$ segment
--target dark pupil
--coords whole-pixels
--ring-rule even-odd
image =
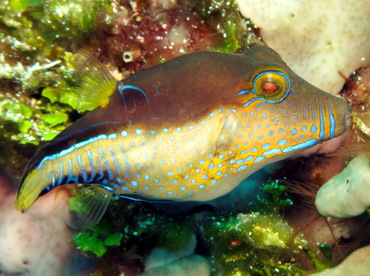
[[[272,94],[278,91],[280,87],[279,86],[279,85],[273,82],[267,81],[262,84],[262,90],[263,90],[265,94]]]

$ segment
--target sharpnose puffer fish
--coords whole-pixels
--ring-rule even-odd
[[[351,109],[343,99],[329,94],[309,84],[293,72],[272,49],[264,46],[254,46],[244,53],[238,54],[201,51],[184,55],[143,71],[117,83],[106,73],[92,85],[93,89],[86,89],[84,97],[100,102],[100,106],[80,119],[39,150],[29,163],[21,180],[16,202],[17,207],[22,211],[27,210],[41,194],[63,184],[75,184],[80,189],[88,187],[90,193],[96,193],[102,207],[111,194],[147,200],[196,201],[206,201],[225,195],[236,187],[245,178],[266,165],[294,155],[323,141],[334,138],[348,129]]]

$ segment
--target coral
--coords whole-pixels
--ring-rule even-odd
[[[213,50],[234,52],[246,49],[251,41],[248,35],[246,20],[240,17],[233,1],[223,1],[204,0],[200,1],[163,1],[163,3],[138,1],[134,3],[124,3],[120,5],[114,5],[114,9],[106,14],[107,22],[99,27],[103,30],[98,34],[94,46],[103,50],[102,57],[108,63],[114,64],[120,68],[124,67],[133,72],[155,65],[185,53],[201,50]]]
[[[112,246],[120,250],[126,251],[131,246],[135,245],[136,255],[142,255],[140,248],[145,245],[147,250],[152,247],[148,244],[144,243],[150,238],[153,246],[161,248],[161,252],[168,252],[169,255],[175,255],[183,250],[192,237],[193,229],[197,222],[191,217],[186,217],[178,216],[172,217],[152,211],[138,202],[133,202],[126,200],[115,200],[107,211],[107,213],[97,225],[76,234],[72,239],[83,252],[93,252],[97,257],[101,257],[104,264],[105,255],[109,256],[109,252],[115,252],[115,248],[109,249]],[[266,197],[260,197],[256,209],[277,212],[282,209],[291,204],[290,200],[286,198],[286,188],[280,181],[271,181],[263,187],[263,191],[266,193]],[[287,247],[287,237],[279,237],[278,231],[269,228],[270,226],[279,224],[273,218],[267,215],[262,219],[258,213],[250,215],[252,217],[257,217],[262,226],[255,227],[255,235],[251,238],[257,241],[261,241],[257,248],[264,243],[268,246]],[[78,193],[74,197],[70,199],[71,205],[71,209],[75,210],[77,205],[82,204],[78,200]],[[108,244],[107,240],[115,239],[115,244]],[[279,222],[283,226],[283,221],[279,217]],[[283,232],[289,228],[286,224]]]
[[[339,1],[293,1],[282,1],[237,0],[237,2],[244,16],[251,19],[260,28],[262,37],[266,44],[276,50],[292,69],[305,80],[326,91],[335,94],[340,91],[345,81],[338,72],[339,71],[345,76],[349,76],[352,72],[368,62],[370,55],[370,46],[369,42],[370,30],[369,18],[370,6],[367,0]]]
[[[165,266],[169,264],[185,257],[189,256],[193,254],[196,247],[197,243],[195,235],[192,236],[184,247],[184,245],[176,250],[170,250],[166,248],[156,247],[152,250],[150,254],[145,258],[145,271],[150,270],[155,267]]]
[[[77,252],[69,240],[73,233],[66,225],[64,221],[68,219],[68,191],[62,188],[56,194],[42,198],[37,204],[35,204],[27,214],[22,214],[14,208],[14,198],[15,194],[9,180],[4,177],[4,173],[0,170],[0,214],[1,218],[0,223],[0,274],[5,273],[9,273],[29,275],[62,275],[69,269],[74,272],[73,264],[73,260]]]
[[[163,266],[155,267],[139,275],[141,276],[170,276],[174,275],[179,276],[207,276],[211,275],[211,268],[208,260],[201,256],[196,254],[189,256],[173,262],[167,265]]]
[[[369,160],[367,154],[362,154],[351,161],[343,171],[324,184],[320,189],[317,194],[315,203],[318,210],[323,216],[342,217],[350,217],[358,215],[366,211],[366,210],[370,205],[370,173]]]
[[[370,252],[370,246],[367,246],[357,250],[350,255],[339,265],[333,268],[327,269],[321,272],[316,273],[311,275],[318,276],[329,276],[333,275],[340,276],[352,275],[355,276],[368,275],[370,266],[368,259]]]

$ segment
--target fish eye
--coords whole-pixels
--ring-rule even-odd
[[[284,73],[279,71],[263,71],[254,77],[252,85],[256,95],[265,99],[275,101],[281,101],[289,93],[291,85],[290,84],[290,80],[288,76]]]
[[[275,93],[279,91],[280,87],[278,84],[272,81],[266,81],[262,83],[262,89],[265,94],[271,94]]]

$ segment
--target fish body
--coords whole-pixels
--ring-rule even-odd
[[[27,210],[42,192],[47,192],[60,185],[71,184],[95,185],[117,195],[139,197],[147,200],[206,201],[226,194],[252,173],[266,165],[291,156],[323,141],[336,137],[348,129],[348,118],[351,112],[349,105],[342,99],[331,95],[311,85],[292,72],[274,51],[264,46],[256,46],[241,54],[222,53],[203,51],[187,54],[143,71],[117,83],[115,90],[110,96],[107,104],[94,110],[66,129],[41,149],[30,161],[22,178],[17,198],[17,207],[22,210]]]

